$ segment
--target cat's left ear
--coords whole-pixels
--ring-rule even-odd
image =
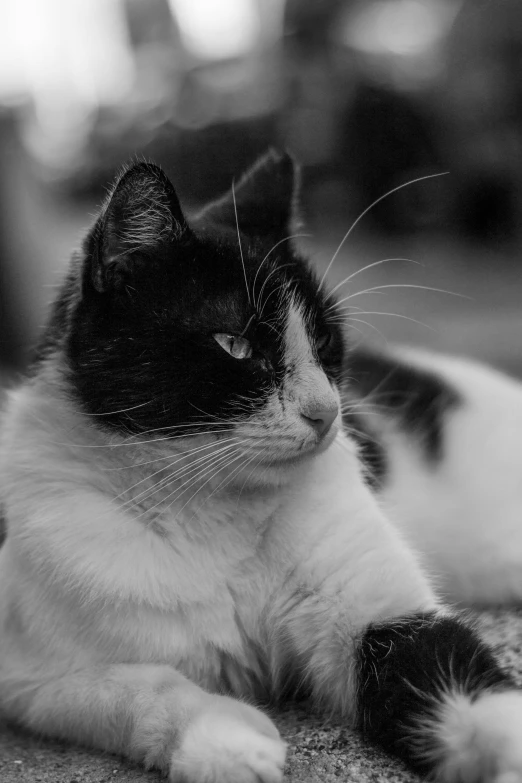
[[[189,233],[174,187],[164,172],[158,166],[142,162],[129,167],[119,178],[109,194],[101,213],[87,241],[91,263],[91,281],[97,291],[104,292],[119,285],[131,276],[137,265],[144,262],[179,242]]]
[[[299,173],[296,163],[290,154],[271,150],[254,164],[230,190],[220,198],[206,206],[198,217],[204,222],[208,221],[233,228],[252,236],[267,235],[277,237],[294,233],[300,223],[298,212]]]

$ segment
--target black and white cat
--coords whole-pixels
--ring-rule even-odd
[[[271,720],[252,702],[306,695],[421,771],[447,783],[522,782],[522,695],[468,622],[439,597],[470,601],[520,600],[522,596],[521,476],[522,392],[518,384],[488,370],[453,359],[413,354],[381,357],[345,346],[336,302],[292,245],[296,177],[290,157],[270,152],[227,194],[188,223],[170,182],[158,167],[140,162],[121,175],[63,283],[29,378],[9,395],[3,419],[0,450],[1,502],[9,533],[0,553],[0,710],[35,731],[126,755],[186,783],[275,783],[282,779],[286,748]]]

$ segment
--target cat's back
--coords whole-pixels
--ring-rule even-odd
[[[506,600],[520,594],[521,580],[515,560],[522,542],[521,512],[522,502],[522,383],[498,371],[467,359],[411,349],[401,348],[382,355],[363,350],[355,353],[352,371],[358,382],[358,399],[373,446],[380,454],[377,489],[389,515],[424,556],[434,573],[440,574],[442,587],[452,598],[468,602]],[[499,574],[499,562],[505,563],[503,582],[486,579],[489,572]]]

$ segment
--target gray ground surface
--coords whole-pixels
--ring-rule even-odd
[[[290,747],[285,779],[289,783],[337,783],[342,780],[351,783],[413,783],[419,779],[407,771],[400,763],[389,758],[340,725],[328,725],[318,716],[310,715],[306,710],[298,708],[273,716]],[[121,781],[128,783],[153,783],[162,779],[157,773],[147,773],[115,757],[39,739],[0,723],[0,783],[105,783]],[[522,609],[481,612],[480,617],[485,638],[497,647],[503,664],[522,682]]]

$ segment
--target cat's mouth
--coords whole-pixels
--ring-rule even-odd
[[[263,458],[262,463],[274,467],[280,466],[281,467],[297,465],[319,455],[328,449],[335,439],[338,433],[338,427],[333,425],[325,436],[312,443],[308,441],[304,442],[297,448],[293,450],[282,450],[277,453],[272,453]]]

